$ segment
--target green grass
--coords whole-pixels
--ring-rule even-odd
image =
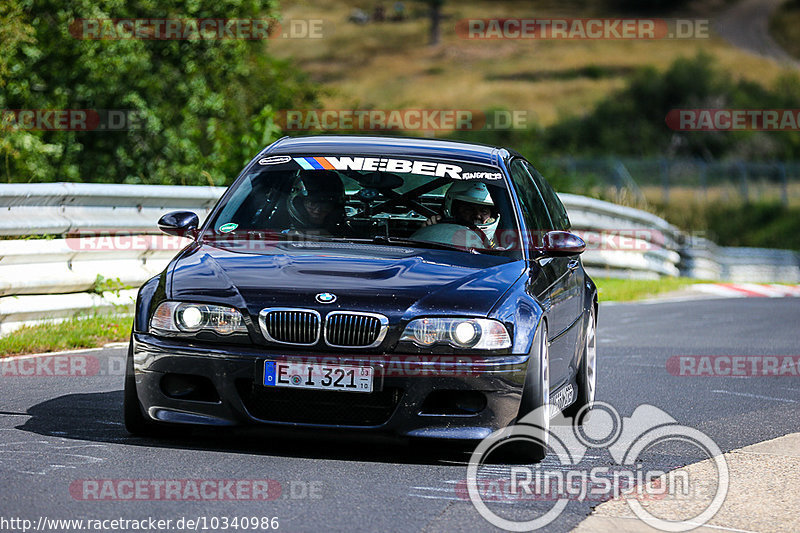
[[[0,358],[11,355],[57,351],[73,349],[98,347],[108,343],[128,340],[132,327],[133,316],[129,315],[93,315],[85,317],[72,318],[59,323],[49,322],[32,326],[25,326],[5,336],[0,338]]]
[[[670,278],[655,280],[639,280],[604,278],[593,278],[598,288],[598,297],[600,302],[607,301],[634,301],[682,289],[696,283],[701,283],[705,280],[678,277]]]

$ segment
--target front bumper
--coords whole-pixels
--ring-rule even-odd
[[[332,353],[317,355],[246,346],[201,344],[185,339],[166,339],[142,333],[133,333],[132,347],[137,395],[146,413],[153,419],[165,422],[219,426],[258,426],[276,428],[302,428],[415,438],[420,437],[460,439],[480,439],[513,422],[517,415],[527,366],[528,355],[436,357],[389,354],[385,355]],[[313,363],[332,357],[339,364],[366,365],[376,367],[375,390],[371,393],[308,391],[261,386],[264,360],[297,359]],[[216,390],[217,401],[201,401],[182,399],[166,394],[161,381],[168,373],[206,377]],[[433,391],[478,392],[485,397],[485,408],[470,414],[422,410]],[[315,408],[321,416],[313,416]]]

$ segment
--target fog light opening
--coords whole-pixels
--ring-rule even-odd
[[[476,415],[485,409],[487,403],[486,396],[482,393],[478,391],[458,390],[441,390],[430,393],[423,403],[420,414],[425,415],[454,415],[469,416]]]
[[[219,401],[219,396],[212,382],[207,377],[192,375],[168,373],[163,376],[160,383],[162,392],[167,396],[174,399],[207,402],[215,403]]]

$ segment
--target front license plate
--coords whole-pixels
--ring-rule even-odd
[[[357,392],[372,392],[373,388],[374,369],[370,367],[347,366],[273,361],[265,361],[263,381],[264,386],[273,386],[293,388],[329,390]]]

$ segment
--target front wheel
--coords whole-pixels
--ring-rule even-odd
[[[512,440],[507,444],[503,445],[501,454],[506,461],[516,463],[532,463],[541,461],[546,456],[550,423],[550,381],[549,348],[547,337],[547,323],[542,319],[534,335],[533,346],[528,364],[518,416],[514,424],[527,424],[535,427],[537,438],[520,439]]]
[[[126,430],[133,435],[142,436],[159,436],[161,428],[144,416],[136,389],[133,359],[133,344],[131,340],[128,352],[124,388],[123,405],[124,423]]]

